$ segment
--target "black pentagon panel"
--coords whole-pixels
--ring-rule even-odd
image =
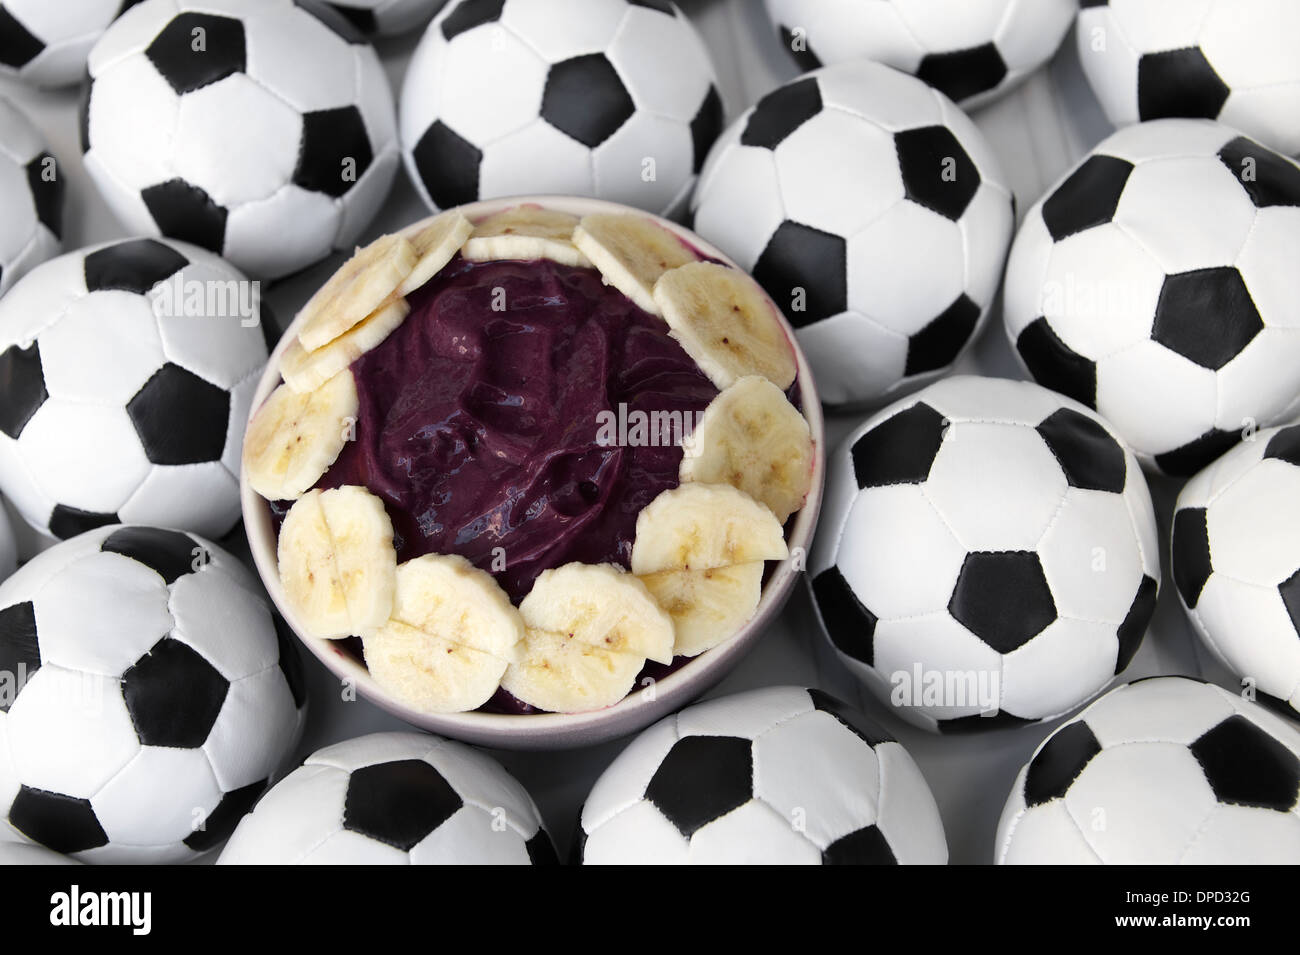
[[[1158,583],[1153,577],[1144,574],[1129,610],[1117,629],[1118,649],[1114,673],[1118,674],[1126,669],[1141,644],[1154,613],[1158,594]]]
[[[37,57],[45,48],[44,43],[15,18],[4,6],[0,4],[0,63],[16,70],[20,69]]]
[[[1278,585],[1278,590],[1294,629],[1300,634],[1300,570],[1297,570],[1292,576]]]
[[[373,151],[363,118],[355,105],[307,113],[303,116],[303,136],[293,182],[304,189],[322,193],[337,198],[344,196],[368,170],[373,160]]]
[[[230,411],[230,397],[228,392],[169,362],[151,377],[125,407],[150,463],[165,465],[194,464],[220,460],[225,447]]]
[[[223,252],[228,211],[218,204],[201,188],[178,178],[141,190],[141,197],[155,223],[164,235],[200,246],[216,253]]]
[[[1176,449],[1155,456],[1155,461],[1160,470],[1169,475],[1177,477],[1189,477],[1235,446],[1241,440],[1241,434],[1236,431],[1225,431],[1213,429],[1190,442]]]
[[[76,798],[33,788],[23,785],[15,797],[9,811],[9,822],[23,834],[56,852],[67,854],[93,849],[107,844],[109,840],[88,799]]]
[[[224,704],[230,682],[195,650],[177,639],[165,637],[122,675],[122,694],[141,743],[147,745],[197,749],[205,742]]]
[[[773,298],[794,327],[799,328],[843,312],[847,309],[846,244],[844,238],[787,219],[777,228],[757,260],[752,274]]]
[[[413,149],[413,158],[421,180],[436,205],[443,209],[478,200],[480,166],[482,159],[482,151],[461,137],[438,119],[427,129]]]
[[[27,601],[0,609],[0,673],[9,674],[16,682],[19,693],[23,684],[41,665],[40,650],[33,603]],[[0,713],[7,713],[14,700],[8,693],[0,696]]]
[[[91,97],[93,93],[94,83],[88,79],[84,82],[82,92],[79,98],[77,116],[79,140],[83,155],[89,151],[91,147],[90,139],[89,112]]]
[[[1141,121],[1166,117],[1188,117],[1217,118],[1231,91],[1197,46],[1186,48],[1144,54],[1138,61],[1138,113]]]
[[[860,489],[899,484],[919,484],[927,480],[935,458],[945,437],[948,422],[937,410],[919,401],[862,434],[854,443],[850,451],[856,480]]]
[[[48,525],[51,534],[61,540],[66,540],[90,530],[121,522],[115,513],[91,512],[59,503],[53,509]]]
[[[1031,551],[971,552],[965,559],[948,606],[951,615],[981,641],[1000,653],[1009,653],[1028,642],[1056,619],[1057,613],[1053,597],[1037,554]]]
[[[558,853],[548,833],[540,828],[525,844],[525,849],[531,864],[535,866],[560,864]],[[582,832],[580,825],[578,831],[581,836]]]
[[[980,318],[980,307],[963,292],[957,299],[909,340],[905,369],[905,376],[920,375],[947,367],[954,362],[971,337]]]
[[[372,36],[377,31],[377,21],[373,10],[349,6],[341,6],[331,3],[329,7],[344,18],[356,31],[365,36]]]
[[[792,133],[810,119],[822,111],[823,103],[819,87],[815,78],[805,78],[778,88],[760,99],[751,112],[740,138],[742,145],[774,149]]]
[[[1207,524],[1207,511],[1203,508],[1183,508],[1176,511],[1172,525],[1171,556],[1174,582],[1186,606],[1194,609],[1209,577],[1213,571]]]
[[[307,702],[306,678],[301,656],[287,624],[278,612],[273,609],[271,611],[279,651],[278,664],[289,688],[296,708],[301,710]]]
[[[1017,337],[1016,348],[1027,368],[1037,382],[1094,409],[1096,405],[1097,372],[1095,363],[1070,349],[1059,337],[1046,318],[1039,317],[1025,327]]]
[[[595,148],[610,138],[635,113],[636,107],[618,72],[602,53],[594,53],[576,57],[553,65],[548,75],[542,98],[541,117],[554,127],[589,148]]]
[[[145,54],[177,94],[185,94],[217,82],[229,76],[244,72],[246,68],[246,40],[243,23],[238,19],[206,13],[186,12],[173,17],[145,50]]]
[[[58,171],[57,162],[50,153],[44,152],[30,162],[26,168],[29,187],[32,193],[38,220],[57,238],[61,239],[65,193],[63,177]]]
[[[709,89],[690,125],[693,148],[693,171],[697,174],[701,171],[710,149],[722,131],[724,119],[723,105],[717,87],[710,83]]]
[[[823,64],[820,58],[813,50],[806,36],[796,38],[792,29],[784,25],[779,25],[778,30],[782,44],[794,59],[796,63],[803,71],[807,72],[821,68]]]
[[[119,554],[132,559],[154,570],[169,586],[181,576],[194,572],[196,562],[203,562],[203,555],[197,542],[182,532],[160,528],[143,526],[129,526],[113,532],[100,544],[101,551]]]
[[[1088,8],[1108,5],[1109,0],[1079,0],[1079,6],[1082,8]]]
[[[1234,359],[1263,329],[1263,322],[1239,271],[1233,267],[1214,267],[1166,276],[1154,315],[1152,338],[1169,349],[1210,370],[1218,370]]]
[[[1127,464],[1123,447],[1098,421],[1073,409],[1061,408],[1050,415],[1037,426],[1036,430],[1058,461],[1069,485],[1076,488],[1122,493],[1126,484]]]
[[[368,43],[366,32],[363,32],[362,24],[369,23],[373,32],[375,19],[372,11],[352,7],[344,8],[318,0],[294,0],[295,5],[309,13],[325,25],[348,44],[357,45]]]
[[[344,828],[407,852],[437,829],[463,807],[463,800],[437,769],[422,759],[405,759],[371,765],[353,771],[349,779],[343,814]]]
[[[684,836],[689,837],[702,827],[750,801],[753,795],[752,743],[747,739],[719,736],[688,736],[676,742],[659,765],[647,786],[645,796]]]
[[[441,23],[441,30],[445,39],[449,41],[462,33],[486,23],[499,21],[505,4],[505,0],[459,0]]]
[[[1300,467],[1300,425],[1294,425],[1281,429],[1272,436],[1266,446],[1264,457],[1278,459]]]
[[[1232,140],[1219,151],[1219,158],[1233,175],[1238,179],[1256,207],[1261,208],[1275,206],[1300,206],[1300,168],[1292,161],[1242,135]]]
[[[15,344],[0,352],[0,431],[16,441],[28,423],[48,397],[38,344],[35,340],[31,345],[25,348]]]
[[[1052,238],[1058,242],[1069,236],[1111,221],[1134,165],[1123,159],[1105,155],[1092,155],[1087,159],[1044,200],[1041,210],[1043,220]]]
[[[929,53],[923,57],[916,73],[919,78],[942,92],[956,102],[996,88],[1008,75],[1008,67],[996,46],[992,42],[968,49],[939,53]]]
[[[120,242],[91,253],[84,260],[85,287],[91,292],[113,290],[124,291],[142,295],[190,264],[189,260],[176,249],[152,239],[138,239]]]
[[[628,4],[654,10],[672,16],[676,17],[676,9],[673,3],[668,0],[625,0]]]
[[[1269,809],[1285,813],[1295,807],[1300,790],[1300,759],[1278,740],[1242,715],[1235,715],[1223,721],[1191,744],[1189,748],[1200,764],[1211,787],[1220,803]]]
[[[1011,728],[1034,724],[1039,721],[1016,716],[1005,711],[999,711],[990,715],[978,714],[937,721],[939,732],[945,735],[965,735],[990,730]]]
[[[1101,752],[1101,746],[1085,721],[1078,721],[1065,725],[1049,738],[1028,765],[1024,786],[1024,797],[1028,807],[1040,805],[1053,799],[1062,798],[1090,761]]]
[[[892,741],[893,737],[854,708],[819,689],[809,688],[807,692],[814,705],[815,710],[827,713],[853,732],[869,746],[874,747],[882,743]]]
[[[954,221],[960,219],[979,188],[981,181],[979,171],[951,130],[947,126],[935,125],[907,130],[897,133],[894,138],[905,191],[908,199]]]
[[[898,861],[881,830],[874,824],[841,837],[822,852],[822,861],[824,865],[897,865]]]
[[[832,566],[814,577],[811,584],[813,596],[831,642],[840,652],[869,666],[873,666],[873,640],[878,617],[862,604],[837,567]]]
[[[207,816],[201,829],[197,829],[183,840],[185,845],[196,852],[205,852],[214,848],[227,839],[243,816],[250,812],[268,785],[269,780],[261,780],[239,789],[224,793],[220,801]]]

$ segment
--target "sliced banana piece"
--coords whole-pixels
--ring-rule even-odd
[[[811,487],[814,450],[809,424],[775,384],[760,376],[744,376],[722,391],[707,407],[685,445],[679,473],[680,481],[731,485],[766,505],[782,524],[802,506]]]
[[[638,514],[631,558],[632,572],[639,577],[668,570],[705,570],[758,561],[786,559],[788,551],[781,524],[769,509],[743,492],[727,485],[688,483],[661,493]]]
[[[281,527],[278,544],[279,571],[286,598],[307,636],[328,639],[367,634],[386,623],[391,615],[396,581],[396,556],[393,544],[393,527],[381,501],[363,487],[346,486],[335,489],[310,491],[293,503]]]
[[[733,566],[699,570],[671,570],[647,575],[641,578],[658,603],[672,617],[675,631],[674,656],[695,656],[722,643],[740,630],[753,616],[761,596],[764,561],[754,561]]]
[[[409,240],[415,249],[417,260],[397,290],[397,294],[406,296],[422,287],[449,263],[473,232],[473,225],[468,218],[458,211],[453,210],[438,215],[426,226],[410,234]]]
[[[528,630],[521,659],[507,668],[500,685],[521,701],[549,712],[572,713],[601,709],[618,703],[631,692],[645,660],[635,655],[604,650],[563,633],[540,630]]]
[[[571,563],[541,573],[518,608],[528,629],[565,635],[587,645],[610,652],[626,654],[663,663],[672,662],[674,638],[671,621],[637,578],[610,564],[594,565]]]
[[[281,376],[290,388],[301,393],[311,392],[347,368],[355,360],[381,343],[402,324],[411,309],[404,299],[398,298],[389,302],[338,338],[313,351],[306,351],[298,340],[291,341],[282,355],[280,362]]]
[[[693,262],[664,273],[655,284],[652,297],[670,327],[672,335],[716,386],[723,390],[745,375],[762,375],[784,390],[794,382],[797,372],[794,350],[770,300],[752,278],[740,270],[711,262]]]
[[[421,712],[440,713],[464,712],[479,708],[491,698],[499,687],[508,665],[504,660],[391,619],[386,625],[363,639],[364,660],[375,682],[395,699]]]
[[[580,221],[576,216],[530,204],[522,204],[485,217],[477,223],[461,251],[466,260],[476,261],[545,259],[575,267],[591,267],[591,261],[573,244],[573,234]]]
[[[243,447],[243,467],[249,483],[256,492],[268,500],[295,500],[312,487],[337,459],[349,437],[358,412],[358,397],[352,374],[344,372],[334,376],[312,392],[299,393],[285,385],[278,386],[251,420],[245,435]]]
[[[312,297],[299,313],[297,337],[303,348],[309,351],[322,348],[362,322],[396,294],[417,263],[418,256],[413,243],[401,235],[385,235],[355,253]]]
[[[573,242],[601,274],[605,283],[613,286],[647,312],[654,315],[663,314],[654,296],[654,289],[661,276],[673,269],[696,261],[697,257],[678,237],[646,216],[630,213],[603,213],[589,215],[583,218],[573,233]]]

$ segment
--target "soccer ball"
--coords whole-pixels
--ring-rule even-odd
[[[1005,864],[1300,864],[1300,733],[1283,719],[1216,686],[1183,677],[1155,677],[1117,687],[1048,737],[1020,773],[1001,817],[996,840],[996,861]]]
[[[846,439],[828,462],[827,491],[808,567],[814,606],[829,641],[850,670],[894,713],[927,730],[949,733],[1036,722],[1067,713],[1098,692],[1129,664],[1154,610],[1160,577],[1156,522],[1149,492],[1137,461],[1100,418],[1082,406],[1028,382],[960,376],[944,380],[883,410]]]
[[[812,367],[824,403],[857,406],[937,377],[954,362],[982,325],[997,288],[1014,223],[1012,199],[993,153],[975,126],[951,101],[914,78],[873,62],[851,61],[811,73],[767,95],[723,134],[710,154],[692,204],[694,229],[750,271],[784,310]]]
[[[1300,404],[1300,228],[1300,166],[1213,121],[1170,119],[1128,127],[1107,138],[1029,212],[1014,243],[1007,270],[1004,298],[1006,328],[1025,365],[1038,381],[1101,411],[1145,464],[1175,476],[1190,476],[1239,441],[1241,431],[1285,421]]]
[[[805,70],[857,58],[871,59],[915,75],[969,109],[990,102],[1020,82],[1054,55],[1077,12],[1075,0],[964,0],[960,3],[936,3],[931,0],[766,0],[766,8],[785,46]]]
[[[8,75],[38,87],[61,87],[78,83],[84,76],[88,51],[104,30],[122,12],[140,0],[60,0],[56,4],[45,0],[3,0],[0,4],[0,75]]]
[[[332,745],[312,754],[303,765],[277,784],[239,825],[219,859],[220,864],[555,864],[558,857],[535,804],[525,789],[493,759],[467,746],[425,734],[379,733]]]
[[[5,210],[0,222],[0,297],[29,269],[60,252],[64,196],[64,184],[54,159],[48,151],[43,137],[26,116],[6,100],[0,98],[0,209]]]
[[[251,806],[296,743],[305,718],[304,687],[299,657],[247,568],[206,540],[176,531],[140,526],[116,526],[94,530],[43,552],[0,586],[0,692],[0,834],[32,841],[90,863],[183,862],[218,845]]]
[[[948,852],[936,803],[919,769],[902,746],[861,715],[818,690],[776,686],[696,704],[655,724],[635,739],[601,775],[582,809],[580,838],[583,864],[945,864]]]
[[[30,272],[0,302],[0,487],[34,529],[63,538],[118,521],[180,527],[213,537],[224,536],[239,519],[238,481],[244,424],[267,354],[254,287],[216,255],[183,243],[137,238],[96,246],[53,259]]]
[[[1270,702],[1291,715],[1300,714],[1300,426],[1260,431],[1199,473],[1182,489],[1174,515],[1171,553],[1173,578],[1185,609],[1206,645],[1231,672],[1250,681],[1262,701]]]
[[[425,202],[435,210],[485,198],[522,194],[556,193],[598,197],[669,215],[682,210],[709,148],[723,125],[723,109],[711,60],[701,38],[684,15],[668,0],[498,0],[454,0],[436,17],[413,56],[402,90],[399,126],[408,169]]]
[[[366,36],[391,36],[407,32],[426,24],[446,0],[328,0],[329,4]]]
[[[1283,153],[1300,155],[1300,63],[1295,54],[1300,41],[1300,5],[1276,0],[1199,0],[1193,3],[1172,3],[1155,0],[1087,0],[1079,14],[1076,38],[1084,72],[1110,120],[1119,126],[1162,117],[1217,118]]]
[[[376,52],[339,14],[315,0],[268,0],[254,4],[234,0],[143,0],[109,28],[89,56],[90,83],[84,108],[82,139],[86,168],[117,217],[131,232],[180,239],[222,254],[240,269],[260,278],[279,278],[353,245],[389,193],[399,162],[392,94]]]

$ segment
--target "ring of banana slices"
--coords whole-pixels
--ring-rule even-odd
[[[479,709],[501,688],[544,712],[578,712],[608,707],[629,695],[648,660],[662,664],[703,653],[732,637],[754,616],[760,600],[766,563],[789,556],[782,525],[803,504],[812,483],[814,445],[808,422],[785,396],[797,377],[793,347],[769,300],[747,274],[701,257],[657,221],[631,212],[578,216],[534,205],[518,205],[473,222],[456,209],[360,249],[301,310],[279,368],[283,381],[251,419],[244,443],[244,473],[251,487],[269,501],[292,501],[280,530],[277,553],[282,590],[302,636],[323,640],[360,636],[366,665],[377,685],[394,699],[420,712],[443,713]],[[313,489],[353,434],[359,403],[350,363],[390,335],[410,312],[405,299],[459,255],[472,261],[544,259],[598,270],[604,281],[667,324],[671,335],[719,390],[683,446],[678,486],[657,496],[638,516],[629,567],[572,563],[542,572],[517,608],[491,575],[454,554],[429,554],[398,564],[391,522],[382,501],[363,486]]]

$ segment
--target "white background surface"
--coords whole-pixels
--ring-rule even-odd
[[[1017,772],[1053,724],[960,737],[937,737],[905,725],[870,700],[858,697],[857,685],[833,658],[819,632],[805,588],[799,587],[780,618],[746,659],[710,696],[777,683],[815,684],[854,702],[896,734],[920,765],[940,805],[954,863],[991,862],[997,819]],[[1083,80],[1069,35],[1053,63],[1015,91],[974,116],[998,152],[1022,214],[1080,156],[1110,130]],[[686,0],[681,4],[699,26],[714,55],[730,120],[765,93],[797,72],[769,26],[759,0]],[[67,182],[66,249],[124,235],[89,181],[80,162],[77,117],[79,90],[39,92],[0,78],[0,94],[13,99],[43,129]],[[563,857],[568,851],[582,802],[593,781],[627,742],[619,741],[569,752],[496,753],[535,796]],[[1202,675],[1234,688],[1233,681],[1204,655],[1183,615],[1165,565],[1161,595],[1153,624],[1125,679],[1160,673]],[[299,757],[332,742],[369,732],[407,728],[366,701],[344,702],[338,681],[304,649],[312,711]],[[1007,342],[995,305],[994,314],[960,371],[1022,378]],[[340,262],[334,259],[264,290],[282,326]],[[426,214],[404,173],[366,238],[394,230]],[[415,34],[378,46],[396,91],[419,34]],[[1166,566],[1169,517],[1178,484],[1161,478],[1153,483]],[[867,415],[828,418],[827,442],[830,449]],[[41,545],[29,536],[22,543],[28,555]],[[239,541],[226,543],[247,556]]]

